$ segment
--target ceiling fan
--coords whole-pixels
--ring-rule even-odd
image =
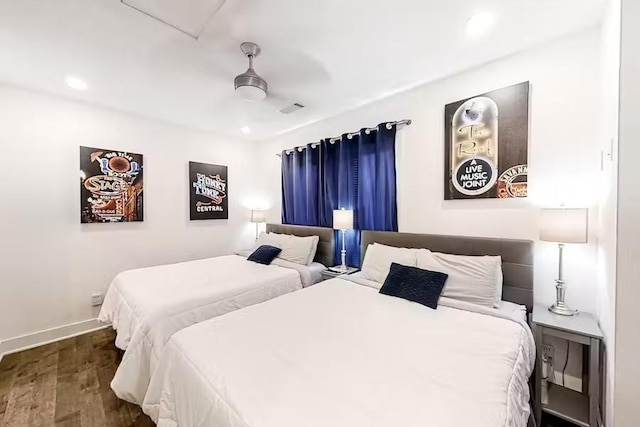
[[[235,77],[234,82],[236,93],[242,98],[249,101],[263,101],[267,96],[268,84],[264,79],[257,74],[253,68],[254,59],[261,53],[261,49],[257,44],[250,42],[245,42],[241,44],[241,50],[249,60],[249,68],[243,73]]]
[[[268,85],[265,79],[258,75],[253,67],[254,59],[261,53],[261,49],[256,43],[250,42],[243,42],[240,47],[245,56],[249,59],[249,68],[243,73],[235,77],[234,81],[234,85],[236,93],[242,99],[253,102],[258,101],[262,101],[269,97],[271,101],[275,101],[275,105],[280,105],[276,108],[283,114],[289,114],[305,107],[305,106],[299,103],[288,103],[283,107],[283,100],[276,97],[268,91]]]

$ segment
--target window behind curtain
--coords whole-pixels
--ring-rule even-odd
[[[332,227],[333,210],[342,208],[354,210],[354,229],[347,232],[347,263],[352,266],[360,266],[360,230],[397,231],[396,183],[395,158],[395,140],[396,128],[387,129],[385,124],[380,124],[377,131],[366,133],[363,129],[359,135],[351,139],[343,135],[340,141],[331,144],[329,140],[323,140],[317,148],[313,149],[308,144],[301,154],[297,149],[291,154],[282,153],[282,192],[283,208],[282,217],[283,223],[291,224]],[[337,233],[336,265],[339,261],[341,244],[341,233]],[[295,156],[295,161],[289,156]]]

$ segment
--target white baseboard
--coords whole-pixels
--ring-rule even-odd
[[[70,324],[33,333],[7,339],[0,341],[0,361],[4,355],[14,353],[47,344],[108,327],[111,326],[101,323],[96,318]]]

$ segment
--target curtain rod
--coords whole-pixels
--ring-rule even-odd
[[[412,119],[404,119],[406,120],[401,120],[387,123],[386,126],[389,130],[395,125],[399,127],[404,125],[408,126],[412,124]],[[301,150],[306,148],[306,146],[299,146],[291,149],[285,150],[286,154],[292,153],[295,149]],[[351,139],[355,136],[359,136],[360,132],[359,131],[346,134],[347,138]],[[366,134],[368,134],[373,131],[378,131],[378,126],[371,128],[367,128],[364,130]],[[342,137],[335,137],[328,140],[332,144],[342,139]],[[313,148],[320,145],[320,142],[316,142],[309,145]],[[277,153],[276,156],[281,157],[281,153]]]

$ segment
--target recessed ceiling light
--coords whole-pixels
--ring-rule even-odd
[[[467,37],[472,38],[476,38],[481,36],[487,33],[494,25],[496,20],[494,14],[490,12],[481,12],[474,15],[467,21],[466,28],[466,33]]]
[[[83,80],[77,77],[73,76],[70,76],[66,78],[66,85],[75,90],[82,91],[87,90],[88,86],[86,82]]]
[[[240,128],[240,130],[243,134],[247,134],[251,133],[251,128],[247,126],[244,126]]]

